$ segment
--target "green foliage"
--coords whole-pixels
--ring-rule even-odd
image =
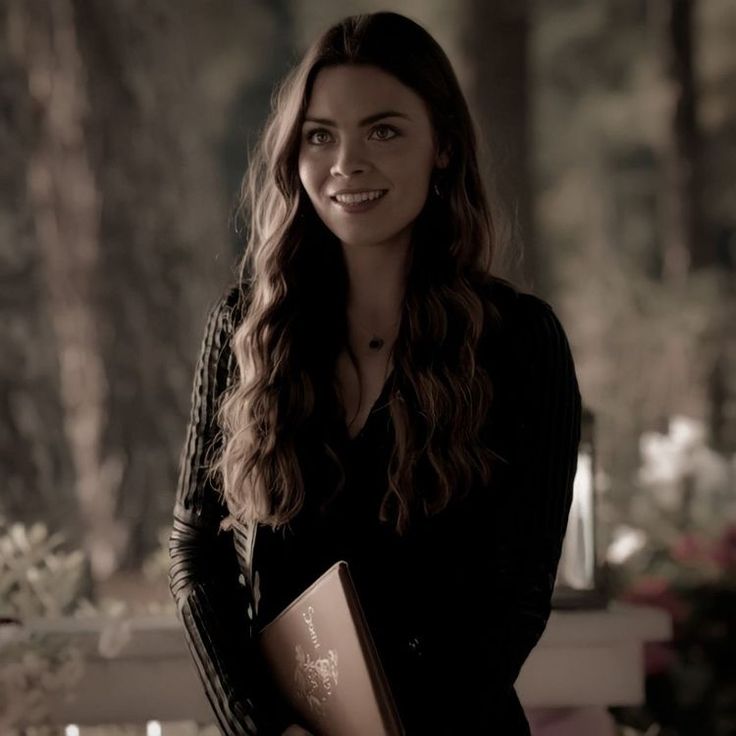
[[[0,516],[0,619],[4,619],[0,627],[0,733],[10,733],[20,722],[42,724],[47,715],[48,699],[55,694],[71,692],[82,677],[84,666],[81,652],[63,641],[55,640],[22,627],[24,623],[37,617],[58,617],[72,612],[80,601],[85,567],[85,557],[80,550],[63,551],[64,536],[59,533],[50,533],[45,524],[37,522],[28,527],[20,523],[8,523]]]
[[[34,617],[63,615],[72,611],[80,595],[84,578],[85,560],[82,551],[76,550],[67,552],[60,549],[64,541],[64,535],[58,532],[50,534],[45,524],[39,522],[28,527],[19,523],[9,524],[0,517],[0,616],[24,620]]]
[[[84,671],[83,655],[77,648],[62,644],[50,645],[46,637],[20,638],[9,644],[3,642],[0,635],[0,648],[3,660],[0,664],[0,733],[5,734],[13,733],[12,729],[20,723],[42,724],[46,718],[49,699],[52,695],[72,692],[81,679]],[[54,729],[41,727],[38,734],[53,733]]]

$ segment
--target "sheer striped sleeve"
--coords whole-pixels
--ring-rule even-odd
[[[250,736],[254,734],[281,734],[288,724],[285,714],[273,705],[272,696],[263,680],[252,642],[252,621],[251,594],[237,562],[231,532],[219,532],[219,524],[227,513],[220,496],[207,477],[207,465],[218,442],[215,415],[218,401],[236,369],[230,347],[238,290],[233,289],[215,305],[209,315],[196,369],[192,394],[190,418],[181,457],[172,528],[169,543],[170,559],[169,582],[185,632],[186,641],[220,729],[227,736]]]

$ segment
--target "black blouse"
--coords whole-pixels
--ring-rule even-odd
[[[563,327],[548,303],[494,278],[487,291],[501,322],[485,334],[478,353],[493,381],[494,397],[484,437],[499,458],[490,485],[477,485],[465,499],[419,525],[403,538],[378,520],[378,507],[387,486],[387,469],[394,436],[389,412],[390,376],[361,431],[352,440],[341,421],[325,427],[347,473],[344,491],[325,508],[317,503],[334,483],[317,451],[306,447],[301,458],[308,503],[285,530],[258,525],[253,554],[253,589],[246,583],[240,529],[218,533],[219,521],[228,514],[218,494],[207,481],[205,463],[217,440],[214,413],[218,397],[235,375],[235,362],[228,342],[237,323],[237,289],[231,290],[210,313],[195,378],[190,424],[182,457],[171,541],[171,587],[191,652],[222,732],[226,734],[279,734],[294,718],[264,677],[251,637],[336,560],[347,559],[408,734],[530,734],[529,727],[513,686],[527,657],[545,630],[571,501],[580,437],[581,399],[571,351]]]

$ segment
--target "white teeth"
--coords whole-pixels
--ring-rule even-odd
[[[334,197],[338,202],[348,204],[364,202],[376,199],[382,196],[384,192],[380,190],[350,194],[339,194]]]

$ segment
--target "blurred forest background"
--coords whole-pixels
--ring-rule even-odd
[[[165,550],[196,355],[207,311],[230,277],[242,243],[232,220],[239,182],[268,109],[273,86],[326,25],[352,12],[390,9],[409,14],[434,34],[450,56],[473,109],[483,143],[484,171],[506,246],[498,271],[553,303],[571,340],[585,406],[595,413],[601,555],[613,571],[617,596],[660,603],[675,591],[729,590],[717,644],[733,629],[736,544],[736,7],[732,0],[548,0],[542,1],[424,0],[385,3],[290,0],[0,0],[0,346],[2,491],[0,497],[0,580],[5,614],[72,613],[82,595],[93,607],[114,596],[139,610],[169,607]],[[711,665],[693,686],[707,689],[722,675]],[[675,656],[671,650],[649,672],[669,676]]]

